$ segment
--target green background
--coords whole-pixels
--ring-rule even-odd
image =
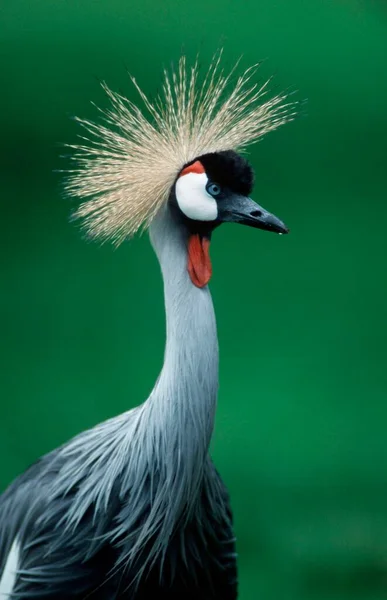
[[[240,556],[241,600],[385,598],[387,594],[387,314],[386,310],[387,148],[387,9],[384,2],[337,0],[196,0],[195,4],[168,0],[0,0],[1,266],[1,328],[0,485],[4,487],[33,460],[88,427],[140,403],[150,392],[161,365],[164,340],[164,316],[159,268],[145,235],[115,250],[82,241],[79,231],[68,222],[70,203],[61,197],[61,177],[53,171],[63,167],[61,142],[74,143],[79,130],[69,116],[97,117],[90,100],[100,105],[107,103],[97,81],[104,78],[112,88],[136,99],[125,72],[127,67],[151,96],[159,88],[161,66],[177,59],[183,50],[192,59],[199,50],[204,63],[220,45],[224,45],[226,66],[243,54],[243,66],[267,58],[261,70],[264,77],[275,73],[279,89],[293,86],[307,102],[307,116],[268,136],[250,152],[257,180],[253,198],[287,222],[292,234],[282,237],[231,225],[217,231],[212,244],[214,275],[211,285],[217,314],[221,354],[219,408],[212,452],[232,494]]]

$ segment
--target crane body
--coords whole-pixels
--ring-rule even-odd
[[[159,118],[169,131],[163,141],[142,120],[131,104],[138,127],[130,134],[130,114],[120,98],[111,96],[118,112],[106,114],[109,121],[119,122],[127,137],[112,138],[105,128],[93,130],[104,137],[105,151],[80,158],[81,165],[69,187],[80,195],[93,197],[79,210],[91,232],[101,236],[132,234],[142,221],[149,226],[150,240],[161,267],[166,315],[166,343],[163,367],[149,398],[142,404],[79,435],[37,461],[10,485],[0,498],[0,600],[43,598],[49,600],[119,599],[142,600],[153,597],[168,600],[235,600],[238,594],[235,540],[228,492],[208,453],[214,425],[218,387],[218,345],[215,315],[208,284],[212,271],[208,250],[214,231],[224,222],[235,222],[280,233],[289,231],[282,222],[249,198],[253,183],[253,173],[249,162],[227,146],[238,146],[288,120],[290,115],[278,117],[276,107],[284,98],[266,105],[266,112],[254,114],[243,130],[243,115],[238,114],[232,131],[220,121],[210,136],[219,138],[218,144],[197,143],[200,129],[194,111],[206,119],[205,100],[199,98],[199,108],[186,104],[186,114],[172,105]],[[157,150],[166,149],[174,126],[171,115],[182,122],[175,132],[175,154],[163,158]],[[179,70],[181,85],[175,84],[177,99],[192,92],[195,81],[187,83]],[[187,134],[187,114],[191,110],[191,151],[187,140],[176,135]],[[153,182],[171,162],[172,166],[158,189]],[[210,100],[217,90],[208,83]]]

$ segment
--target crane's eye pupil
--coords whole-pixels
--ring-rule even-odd
[[[217,196],[221,193],[221,189],[219,185],[214,183],[207,185],[207,190],[209,194],[213,196]]]

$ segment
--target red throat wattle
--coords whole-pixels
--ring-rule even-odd
[[[203,288],[209,281],[212,274],[212,267],[209,253],[210,239],[201,237],[199,234],[193,234],[189,236],[188,247],[188,270],[191,280],[196,287]]]

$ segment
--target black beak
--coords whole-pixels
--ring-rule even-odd
[[[238,195],[232,195],[218,203],[218,220],[221,222],[231,222],[243,224],[249,226],[282,234],[287,234],[289,230],[282,221],[247,197]]]

